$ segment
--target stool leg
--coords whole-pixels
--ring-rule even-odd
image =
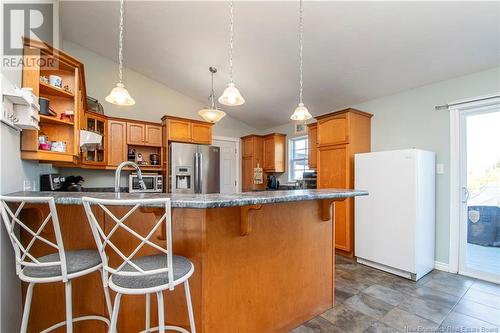
[[[68,280],[65,284],[65,290],[66,310],[66,330],[68,333],[72,333],[73,331],[73,326],[72,305],[72,289],[71,280]]]
[[[188,314],[190,325],[190,332],[192,333],[196,333],[195,323],[194,316],[191,299],[189,284],[189,283],[187,279],[184,283],[184,287],[185,291],[187,308],[188,310]]]
[[[157,295],[158,318],[158,323],[159,333],[165,333],[165,328],[164,313],[164,309],[163,294],[161,291],[156,293]]]
[[[110,296],[108,287],[106,281],[104,281],[105,277],[104,278],[104,273],[102,269],[99,269],[103,283],[103,289],[106,303],[106,307],[108,312],[108,316],[112,317],[112,308]]]
[[[121,295],[120,293],[117,293],[115,297],[114,305],[109,330],[110,333],[115,333],[116,331],[117,322],[120,305]]]
[[[26,294],[25,304],[23,312],[22,322],[20,332],[22,333],[26,333],[29,319],[30,310],[32,298],[34,283],[30,283],[28,286]]]
[[[148,331],[150,328],[150,294],[146,294],[146,330]]]

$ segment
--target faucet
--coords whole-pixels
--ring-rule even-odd
[[[142,173],[139,167],[136,163],[129,161],[123,161],[117,168],[115,174],[115,183],[114,192],[119,194],[120,190],[120,177],[122,169],[126,166],[131,166],[136,170],[138,178],[139,185],[142,190],[146,190],[146,186],[144,182],[142,177]]]

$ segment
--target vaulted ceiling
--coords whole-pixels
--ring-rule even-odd
[[[315,2],[305,1],[304,7],[304,100],[313,116],[375,98],[431,83],[499,66],[500,18],[499,2]],[[186,95],[201,101],[207,101],[210,81],[208,66],[217,66],[216,89],[220,95],[228,81],[229,2],[213,1],[194,2],[190,1],[126,1],[125,34],[125,65]],[[235,14],[234,69],[235,82],[247,101],[242,107],[223,107],[229,114],[257,128],[268,128],[288,122],[298,100],[298,1],[258,1],[242,2],[236,1],[234,7]],[[60,4],[63,38],[81,45],[111,59],[117,59],[119,3],[103,1],[64,1]]]

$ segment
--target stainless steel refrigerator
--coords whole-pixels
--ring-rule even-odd
[[[200,145],[180,143],[171,143],[169,150],[169,191],[172,193],[181,193],[185,194],[194,193],[220,193],[220,148],[215,146]]]

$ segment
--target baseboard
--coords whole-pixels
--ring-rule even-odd
[[[449,265],[450,264],[437,261],[434,261],[434,268],[437,270],[448,272],[449,272]]]

